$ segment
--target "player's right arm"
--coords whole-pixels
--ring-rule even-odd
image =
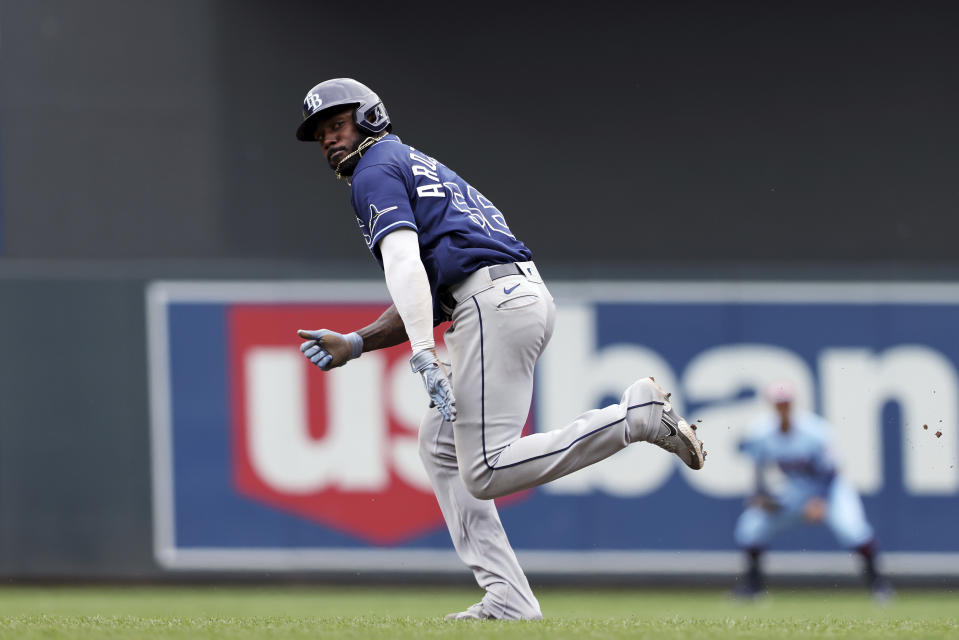
[[[316,364],[324,369],[340,366],[370,348],[361,332],[380,337],[383,347],[398,343],[400,325],[412,349],[411,370],[421,376],[432,405],[436,407],[446,420],[453,421],[456,417],[455,400],[447,372],[437,356],[433,336],[433,302],[429,279],[420,254],[417,223],[411,206],[408,185],[398,163],[386,162],[367,167],[353,176],[351,200],[369,250],[380,260],[393,303],[395,314],[391,313],[376,332],[368,328],[336,339],[340,356],[324,355],[323,343],[311,347],[307,341],[300,349]],[[342,346],[343,341],[351,346],[349,350]],[[330,340],[328,333],[319,340]]]
[[[393,346],[409,339],[413,355],[410,361],[413,371],[420,374],[431,402],[447,420],[454,421],[456,417],[455,400],[446,370],[437,357],[432,332],[432,298],[426,273],[419,255],[417,233],[408,229],[401,229],[385,236],[381,242],[387,284],[395,303],[373,323],[355,332],[344,335],[324,329],[313,331],[299,330],[299,336],[308,339],[300,347],[305,356],[324,371],[343,365],[367,351]]]
[[[407,264],[409,260],[397,260],[391,252],[382,253],[384,239],[402,230],[415,236],[416,224],[402,172],[390,162],[367,167],[354,175],[351,185],[351,201],[368,248],[382,263],[387,274],[387,284],[390,284],[390,271],[396,271],[396,267],[388,269],[387,262]],[[401,312],[397,308],[396,294],[390,289],[395,302],[372,324],[347,334],[342,334],[326,329],[298,331],[299,336],[307,340],[299,348],[311,362],[325,371],[342,366],[366,352],[398,345],[410,339]],[[432,348],[432,325],[427,336]],[[416,246],[416,261],[420,260]],[[427,296],[430,289],[427,281]]]
[[[384,311],[375,322],[357,331],[363,340],[363,352],[392,347],[406,342],[408,338],[403,321],[394,304]]]
[[[407,341],[408,337],[402,320],[394,305],[390,305],[378,319],[369,325],[349,334],[343,334],[326,329],[312,330],[299,330],[297,335],[307,340],[299,346],[301,351],[314,364],[325,371],[345,365],[349,361],[358,357],[365,352],[391,347]]]

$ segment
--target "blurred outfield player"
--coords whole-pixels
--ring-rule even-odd
[[[747,554],[748,569],[735,590],[737,595],[749,597],[761,594],[765,588],[760,564],[762,552],[775,534],[802,522],[827,524],[841,546],[856,552],[862,557],[865,581],[878,598],[891,596],[891,587],[876,569],[876,544],[873,530],[866,519],[861,499],[855,489],[840,476],[829,450],[830,427],[824,419],[814,414],[793,409],[794,392],[791,383],[777,382],[767,387],[766,396],[775,410],[759,418],[740,448],[756,462],[756,491],[735,527],[735,541]],[[782,473],[784,484],[779,490],[771,490],[766,481],[766,467],[774,464]]]
[[[650,378],[639,379],[627,388],[618,404],[587,412],[550,432],[521,436],[531,403],[534,366],[552,335],[555,316],[553,300],[532,260],[530,251],[511,231],[502,213],[486,197],[441,162],[399,141],[382,101],[369,88],[354,80],[343,78],[321,82],[307,93],[297,139],[318,142],[329,167],[351,187],[351,202],[366,246],[382,268],[393,303],[375,323],[352,332],[300,331],[304,355],[326,372],[366,352],[410,341],[412,371],[421,375],[431,404],[419,430],[419,452],[460,559],[471,568],[485,594],[482,601],[446,618],[540,619],[540,607],[508,541],[492,499],[549,482],[612,455],[633,442],[648,441],[676,454],[692,469],[702,468],[705,454],[693,430],[671,407],[667,394]],[[451,320],[444,336],[452,364],[449,368],[436,357],[433,326]]]

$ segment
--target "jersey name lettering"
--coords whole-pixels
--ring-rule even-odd
[[[446,193],[436,172],[437,166],[437,161],[433,159],[414,152],[409,153],[410,159],[421,164],[412,164],[411,168],[413,176],[422,176],[431,180],[436,184],[417,186],[417,193],[419,197],[433,197],[446,198]]]
[[[442,198],[447,195],[440,184],[435,184],[433,185],[425,185],[417,187],[417,192],[420,197],[438,197]]]
[[[412,165],[412,172],[414,176],[418,175],[425,176],[436,182],[439,182],[439,179],[436,173],[423,166],[419,165]]]

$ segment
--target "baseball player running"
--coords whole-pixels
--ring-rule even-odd
[[[735,594],[745,597],[753,597],[765,591],[760,565],[762,551],[774,534],[801,522],[826,524],[843,547],[856,551],[862,557],[865,581],[878,599],[885,599],[891,595],[891,587],[875,568],[876,545],[873,530],[866,519],[861,499],[853,487],[840,476],[828,450],[829,426],[822,417],[806,412],[794,411],[792,407],[794,393],[790,383],[778,382],[770,385],[765,394],[775,411],[759,418],[750,435],[741,445],[741,450],[756,461],[756,492],[737,522],[734,535],[736,542],[746,553],[748,570],[736,587]],[[786,480],[781,490],[772,491],[766,486],[764,468],[768,465],[776,465]]]
[[[331,169],[350,186],[352,207],[367,247],[382,268],[393,303],[373,324],[346,333],[325,329],[300,332],[302,353],[323,371],[342,366],[363,353],[410,341],[412,371],[422,377],[430,405],[419,429],[419,451],[459,557],[471,568],[485,595],[481,601],[447,619],[541,619],[541,610],[509,543],[492,499],[543,484],[606,458],[634,442],[650,442],[675,454],[693,470],[703,467],[705,453],[691,426],[671,408],[668,395],[648,376],[627,387],[618,404],[586,412],[552,431],[520,437],[531,403],[534,367],[554,331],[555,306],[527,247],[511,231],[503,215],[488,198],[446,166],[392,134],[392,124],[383,103],[373,91],[353,79],[339,78],[319,83],[306,94],[297,139],[318,143]],[[444,336],[452,365],[438,360],[433,337],[434,325],[452,320]]]

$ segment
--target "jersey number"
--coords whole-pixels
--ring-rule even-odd
[[[480,226],[490,237],[494,231],[512,238],[515,238],[508,226],[503,215],[492,203],[469,184],[466,198],[458,184],[451,182],[445,182],[444,185],[450,193],[453,205],[462,212],[474,223]]]

